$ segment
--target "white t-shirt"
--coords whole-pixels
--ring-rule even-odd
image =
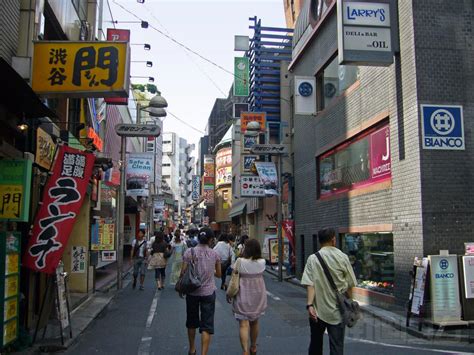
[[[239,261],[240,259],[240,265],[239,272],[243,274],[255,274],[262,273],[266,268],[266,263],[265,259],[259,259],[255,260],[242,258],[238,258]],[[234,263],[234,267],[235,269],[235,265]]]
[[[143,239],[140,241],[136,241],[138,240],[136,239],[134,239],[132,243],[132,250],[134,250],[135,246],[137,243],[138,242],[139,247],[140,246],[138,255],[135,255],[135,257],[144,257],[145,255],[145,251],[147,247],[147,241]]]
[[[232,259],[233,250],[230,244],[223,241],[219,241],[214,247],[213,249],[217,252],[221,260],[221,262],[225,262],[230,258]]]

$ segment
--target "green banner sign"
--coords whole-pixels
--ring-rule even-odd
[[[234,96],[249,96],[249,59],[246,57],[234,57]]]
[[[0,160],[0,220],[5,220],[21,222],[27,222],[29,217],[29,211],[32,173],[32,162],[28,160],[19,159],[17,160]]]

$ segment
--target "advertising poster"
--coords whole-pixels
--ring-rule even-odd
[[[263,187],[263,185],[259,177],[257,176],[241,176],[241,196],[244,197],[264,197],[265,195],[265,191]]]
[[[278,195],[278,177],[275,163],[271,162],[256,162],[255,164],[259,176],[262,182],[266,195]]]
[[[211,190],[203,190],[203,194],[204,200],[205,205],[213,205],[214,203],[215,193],[214,189],[209,189]]]
[[[234,57],[234,96],[249,96],[249,58],[245,57]]]
[[[195,201],[199,200],[200,196],[200,176],[198,175],[193,175],[192,178],[192,200]]]
[[[145,197],[149,197],[149,184],[154,173],[153,158],[153,154],[147,153],[130,153],[127,158],[126,173],[126,195],[136,197],[140,196]]]
[[[243,138],[243,150],[246,152],[250,152],[252,147],[257,144],[258,140],[258,136],[254,136],[244,135]]]
[[[424,302],[424,298],[426,281],[428,264],[428,258],[423,258],[421,265],[417,266],[416,271],[415,278],[415,282],[413,290],[413,296],[412,300],[411,313],[418,315],[420,314],[421,308]]]
[[[23,265],[35,271],[54,274],[66,246],[77,216],[82,205],[92,173],[95,158],[94,154],[87,153],[65,146],[60,146],[52,174],[44,190],[41,206],[33,224],[32,235],[29,240],[23,260]]]
[[[32,162],[28,160],[24,160],[20,159],[16,160],[0,160],[0,220],[7,220],[11,221],[24,222],[28,221],[30,200],[30,192],[32,172]]]
[[[74,273],[85,273],[86,267],[86,255],[87,257],[86,247],[82,246],[72,246],[71,261],[71,272]]]
[[[468,300],[474,298],[474,256],[463,256],[462,259],[464,275],[465,296]]]
[[[67,301],[66,282],[64,268],[61,262],[57,269],[56,273],[56,277],[58,297],[58,306],[59,310],[58,315],[58,319],[61,323],[63,331],[70,325],[69,320]]]
[[[255,169],[254,163],[257,161],[258,157],[259,156],[253,155],[246,155],[242,156],[242,171],[245,173],[254,173],[254,167]]]
[[[268,238],[267,243],[268,241],[269,258],[269,262],[272,264],[277,264],[278,262],[278,241],[276,237],[272,238]],[[283,242],[283,263],[288,263],[289,261],[289,245],[288,240],[284,239]]]
[[[227,184],[231,184],[232,182],[232,168],[233,167],[229,166],[227,167],[217,168],[216,171],[216,187]]]
[[[115,228],[115,224],[112,219],[104,218],[100,218],[97,222],[92,225],[92,231],[91,250],[97,251],[106,250],[114,250],[114,242]]]
[[[432,318],[434,322],[459,321],[461,318],[461,310],[459,290],[459,278],[456,255],[443,256],[437,255],[431,255],[429,258],[430,266],[431,304]]]
[[[36,152],[35,159],[35,163],[44,168],[48,170],[51,168],[54,158],[55,150],[56,146],[53,140],[50,135],[41,128],[37,128]]]
[[[204,176],[207,177],[213,177],[215,176],[215,172],[214,157],[211,155],[205,155],[204,158]]]
[[[259,123],[261,133],[264,133],[266,129],[266,113],[264,112],[241,112],[241,133],[244,134],[247,130],[247,125],[251,122],[255,122]]]

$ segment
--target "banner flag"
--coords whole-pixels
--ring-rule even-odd
[[[32,235],[29,241],[23,261],[23,265],[35,271],[54,274],[65,249],[77,215],[82,205],[92,173],[95,158],[94,154],[84,152],[65,146],[61,146],[50,178],[43,193],[42,203],[33,225]]]

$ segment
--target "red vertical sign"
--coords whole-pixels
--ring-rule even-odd
[[[50,274],[54,273],[66,246],[77,215],[82,205],[92,173],[95,158],[93,154],[83,152],[63,145],[59,150],[52,174],[43,193],[42,204],[34,222],[31,236],[23,260],[23,265],[33,270]]]
[[[124,41],[129,42],[130,40],[130,30],[124,29],[113,29],[109,28],[108,30],[107,28],[107,41]],[[128,105],[128,98],[105,98],[105,102],[108,104],[117,105]]]

